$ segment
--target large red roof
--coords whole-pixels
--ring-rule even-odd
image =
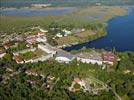
[[[103,53],[102,57],[104,61],[107,61],[114,62],[116,58],[114,54],[111,52],[106,52],[108,53]]]

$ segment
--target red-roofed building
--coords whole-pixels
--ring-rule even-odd
[[[117,58],[112,52],[106,52],[102,54],[103,62],[108,64],[113,65],[114,63],[115,60],[116,62]]]
[[[23,64],[24,62],[22,58],[18,55],[14,56],[13,58],[16,62],[18,64]]]
[[[46,38],[44,34],[45,33],[38,33],[35,35],[31,35],[26,38],[26,42],[29,44],[35,44],[37,42],[46,42]]]
[[[6,49],[13,48],[18,46],[18,42],[16,41],[11,41],[9,42],[4,44],[4,48]]]
[[[41,32],[36,35],[39,37],[44,36],[44,33],[41,33]]]
[[[78,83],[82,81],[78,78],[74,78],[74,82]]]
[[[36,42],[36,37],[31,36],[27,38],[26,41],[28,44],[35,44]]]

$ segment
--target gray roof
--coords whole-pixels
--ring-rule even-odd
[[[102,61],[102,57],[100,53],[96,52],[92,51],[94,52],[87,52],[76,54],[75,57],[78,57],[86,59],[90,59]]]
[[[67,52],[63,50],[58,50],[57,53],[56,57],[65,57],[69,59],[73,59],[74,57],[74,56]]]

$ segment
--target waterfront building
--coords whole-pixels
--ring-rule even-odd
[[[72,61],[75,57],[69,53],[65,51],[61,50],[57,50],[56,56],[55,60],[59,62],[60,63],[68,63]]]
[[[102,65],[103,64],[103,60],[100,53],[98,53],[94,51],[92,52],[88,52],[76,54],[75,57],[78,59],[76,60],[84,63],[88,63]]]

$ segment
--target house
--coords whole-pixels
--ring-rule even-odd
[[[44,33],[40,32],[38,32],[36,36],[39,37],[44,36]]]
[[[107,64],[113,65],[114,63],[117,59],[117,57],[111,52],[103,52],[102,54],[103,62]]]
[[[47,40],[48,39],[44,36],[42,37],[41,37],[36,38],[37,43],[38,42],[42,42],[45,43]]]
[[[60,63],[68,63],[72,61],[75,57],[69,53],[65,51],[61,50],[57,50],[56,56],[55,60],[59,62]]]
[[[43,42],[44,44],[47,40],[47,39],[44,34],[45,33],[40,33],[42,32],[38,33],[35,35],[31,35],[26,38],[26,42],[29,44],[34,44],[38,42]]]
[[[56,37],[60,38],[64,36],[60,33],[58,33],[57,32]]]
[[[14,57],[13,55],[13,58],[16,62],[18,64],[23,64],[25,61],[25,59],[24,59],[19,55],[22,54],[32,51],[30,52],[33,52],[37,49],[35,48],[29,48],[31,49],[26,49],[16,52],[13,53]]]
[[[17,62],[16,63],[20,64],[27,63],[32,63],[40,61],[45,61],[51,58],[53,58],[54,54],[56,54],[56,52],[53,48],[48,45],[38,44],[38,48],[32,48],[23,50],[13,53],[14,57],[13,55],[13,59]],[[30,59],[29,57],[27,58],[26,56],[26,58],[21,56],[20,54],[24,54],[28,52],[31,52],[30,56],[31,55]],[[39,55],[36,53],[39,52]]]
[[[26,39],[26,42],[29,44],[35,44],[36,42],[36,37],[32,36],[28,36]]]
[[[6,43],[3,45],[5,49],[13,48],[18,46],[18,42],[16,41],[11,41],[7,43]]]
[[[65,33],[64,36],[67,36],[71,34],[71,31],[69,31],[65,29],[61,31]]]
[[[38,76],[38,73],[32,71],[32,70],[28,70],[24,72],[28,75]]]
[[[12,58],[16,61],[17,64],[23,64],[24,62],[22,58],[18,55],[16,55]]]
[[[84,27],[83,29],[75,28],[71,30],[71,33],[75,33],[73,34],[84,32],[85,31]]]
[[[28,43],[27,42],[26,47],[31,48],[33,48],[33,45]]]
[[[75,57],[78,59],[76,60],[84,63],[88,63],[102,65],[103,64],[103,60],[100,53],[98,53],[94,51],[90,52],[88,52],[76,54]]]
[[[55,48],[51,47],[50,45],[38,44],[38,49],[42,49],[40,50],[44,51],[49,54],[56,54],[56,52]]]
[[[69,31],[65,29],[63,29],[61,33],[57,33],[55,37],[54,38],[56,37],[61,38],[67,36],[71,34],[71,31]]]
[[[80,85],[81,86],[85,86],[85,82],[82,80],[78,78],[74,78],[74,82]]]
[[[3,47],[0,47],[0,59],[4,57],[6,53],[7,52],[5,52]]]
[[[33,4],[30,6],[40,8],[44,7],[48,7],[52,5],[50,4]]]
[[[47,30],[45,30],[41,28],[39,28],[41,32],[46,33],[49,31]]]

